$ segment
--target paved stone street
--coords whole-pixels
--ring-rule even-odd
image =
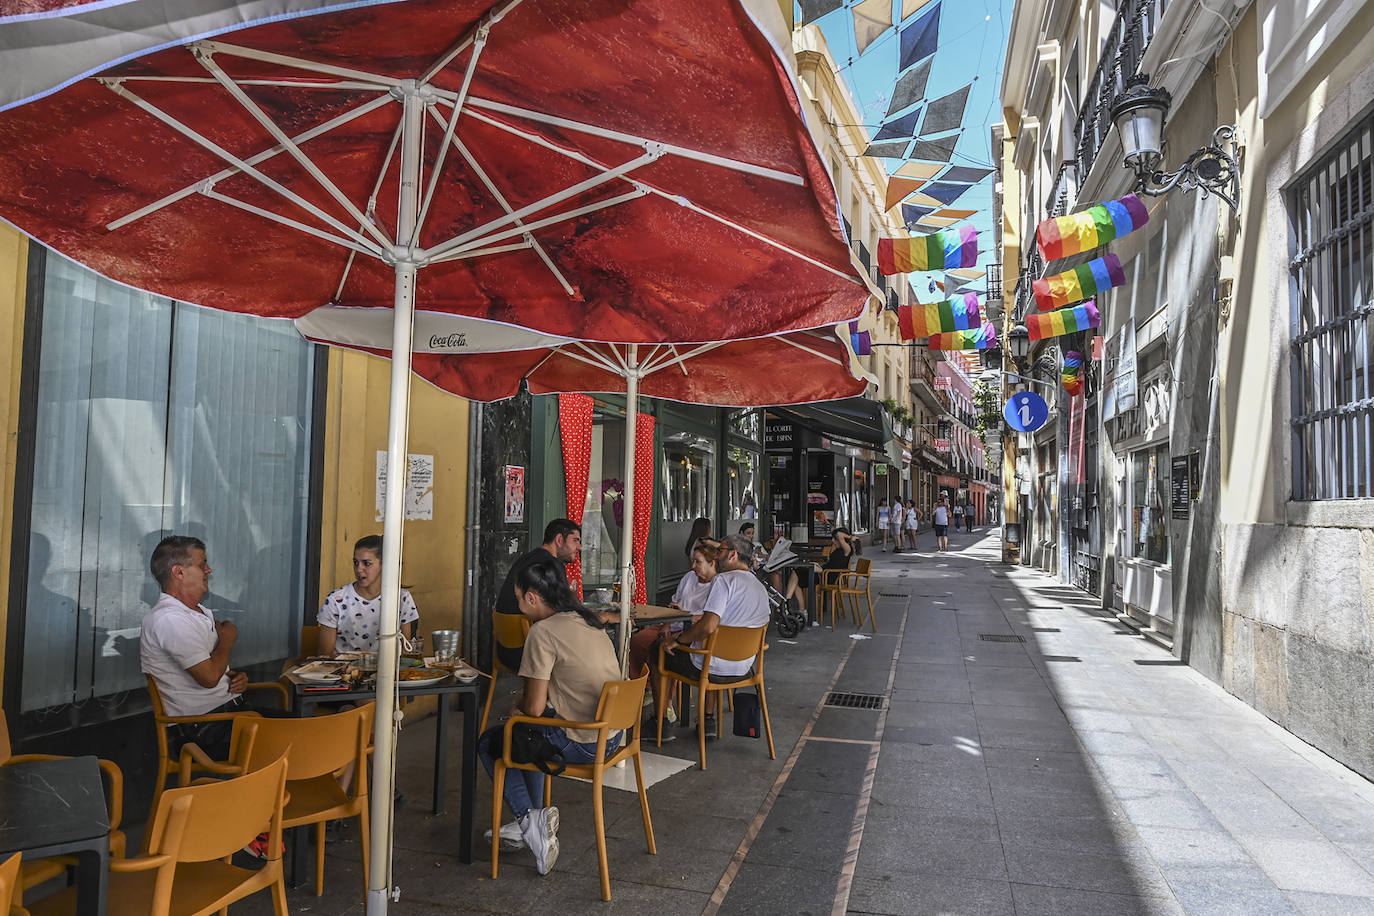
[[[693,765],[650,788],[658,855],[646,856],[635,795],[606,789],[614,902],[599,902],[588,787],[559,780],[562,856],[553,874],[538,878],[528,853],[503,854],[500,879],[491,881],[486,847],[471,867],[456,861],[455,818],[427,815],[429,722],[403,733],[402,807],[395,855],[400,913],[504,912],[743,913],[880,913],[885,914],[1374,913],[1374,786],[1299,741],[1097,609],[1095,600],[1028,570],[1000,565],[994,533],[955,534],[950,553],[895,557],[873,548],[878,635],[854,640],[852,622],[804,632],[793,645],[773,637],[765,671],[778,757],[770,762],[764,743],[729,736],[708,744],[706,773]],[[361,913],[356,833],[329,848],[327,897],[292,891],[293,912]],[[829,691],[885,695],[888,708],[878,711],[825,706]],[[695,760],[694,734],[682,731],[655,754]],[[480,776],[479,819],[490,811],[489,781]],[[265,896],[242,912],[269,912]]]

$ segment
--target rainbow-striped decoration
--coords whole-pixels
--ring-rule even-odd
[[[1101,326],[1101,318],[1094,299],[1078,305],[1039,314],[1030,314],[1026,316],[1025,324],[1031,341],[1060,336]]]
[[[1047,262],[1091,250],[1133,232],[1148,222],[1149,213],[1136,195],[1131,193],[1118,200],[1106,201],[1075,214],[1042,220],[1035,232],[1041,253]]]
[[[871,332],[867,331],[864,331],[850,334],[851,346],[856,356],[866,356],[871,355],[872,349]]]
[[[1123,285],[1125,281],[1124,273],[1118,256],[1112,253],[1067,271],[1033,281],[1033,292],[1039,311],[1048,311],[1091,298],[1111,288]]]
[[[1083,353],[1076,351],[1065,351],[1063,358],[1063,365],[1061,371],[1061,383],[1066,392],[1071,396],[1076,396],[1081,392],[1084,384],[1082,372],[1083,362]]]
[[[918,271],[939,271],[973,267],[977,259],[977,231],[972,227],[964,226],[928,235],[896,239],[880,238],[878,242],[878,263],[880,272],[885,276]]]
[[[963,293],[937,303],[906,305],[899,306],[898,313],[900,334],[903,340],[910,340],[940,333],[976,329],[981,326],[982,320],[977,293]]]
[[[928,338],[927,350],[961,350],[989,349],[997,347],[996,327],[990,322],[985,322],[980,328],[935,334]]]

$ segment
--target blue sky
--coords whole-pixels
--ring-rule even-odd
[[[857,53],[853,8],[859,0],[846,0],[843,7],[816,19],[872,137],[883,124],[898,76],[899,28],[918,21],[939,6],[939,44],[933,56],[925,98],[932,101],[971,84],[963,123],[949,166],[992,168],[989,127],[1000,121],[998,98],[1006,39],[1014,0],[933,0],[901,22],[902,0],[892,0],[894,26],[873,41],[861,56]],[[979,269],[997,258],[992,250],[992,176],[988,176],[954,201],[951,207],[978,211],[967,220],[979,231]],[[884,160],[889,175],[904,163],[900,159]],[[913,284],[922,295],[926,292],[925,278],[913,277]],[[985,283],[980,280],[969,288],[981,292]],[[902,109],[891,116],[893,120],[911,109]],[[803,20],[800,5],[796,10],[798,24]]]

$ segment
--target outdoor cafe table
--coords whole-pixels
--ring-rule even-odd
[[[472,864],[475,820],[476,773],[478,766],[476,753],[479,685],[476,679],[466,685],[451,677],[430,685],[408,687],[405,682],[399,682],[401,698],[429,695],[445,697],[456,694],[463,716],[462,778],[459,822],[459,860],[466,864]],[[318,703],[363,703],[376,699],[375,689],[342,689],[297,683],[288,679],[287,683],[291,693],[293,713],[301,718],[310,715]],[[434,764],[433,815],[445,813],[447,738],[450,704],[445,698],[437,703]],[[297,843],[293,856],[293,874],[298,877],[304,873],[303,859],[307,843]]]
[[[20,851],[27,860],[62,855],[77,855],[77,916],[102,916],[106,911],[110,824],[100,770],[96,758],[89,756],[17,763],[0,767],[0,861]]]

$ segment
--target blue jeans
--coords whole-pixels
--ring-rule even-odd
[[[541,772],[521,769],[506,769],[502,797],[517,820],[524,817],[532,808],[543,807],[543,795],[545,775]],[[544,734],[554,747],[558,749],[567,764],[584,764],[594,762],[596,754],[596,742],[583,743],[572,740],[561,727],[542,725],[531,726]],[[495,762],[503,747],[504,737],[504,725],[488,729],[478,739],[478,756],[490,778],[494,773]],[[617,731],[609,736],[605,750],[609,753],[619,746],[623,734]]]

